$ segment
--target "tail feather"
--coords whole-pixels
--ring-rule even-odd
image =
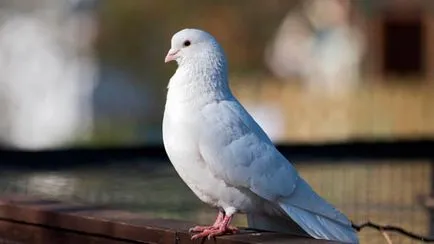
[[[324,239],[333,240],[346,243],[359,243],[359,241],[356,232],[352,227],[351,224],[347,225],[342,223],[314,213],[308,211],[303,209],[286,204],[280,204],[280,207],[306,232],[313,237],[319,239]]]
[[[299,177],[295,191],[287,198],[282,198],[276,203],[275,207],[280,209],[279,213],[271,212],[266,216],[259,217],[257,216],[248,216],[249,227],[280,232],[289,233],[287,230],[293,231],[295,225],[302,229],[306,233],[314,238],[330,240],[346,243],[359,243],[356,231],[352,227],[351,223],[347,217],[315,192],[302,178]],[[280,219],[292,219],[292,225],[282,223]]]

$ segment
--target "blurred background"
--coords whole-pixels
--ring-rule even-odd
[[[162,152],[161,124],[168,80],[177,68],[175,64],[164,64],[163,60],[170,46],[170,38],[176,32],[187,27],[202,28],[214,35],[225,49],[229,62],[231,87],[241,102],[278,145],[326,145],[332,143],[349,143],[359,140],[375,143],[382,140],[431,139],[434,135],[434,0],[304,0],[235,1],[185,0],[149,1],[145,0],[0,0],[0,144],[3,152],[53,152],[81,148],[96,150],[107,148],[152,147]],[[120,208],[147,213],[153,217],[188,219],[203,223],[212,222],[215,212],[200,202],[177,176],[166,157],[155,161],[140,155],[126,159],[107,159],[65,165],[59,158],[45,157],[46,162],[32,161],[30,168],[20,167],[20,161],[10,157],[1,157],[0,192],[32,194],[87,203],[109,203]],[[433,213],[421,199],[430,195],[433,186],[432,159],[403,159],[344,160],[338,157],[327,160],[293,161],[301,175],[323,196],[343,211],[356,223],[370,220],[382,224],[396,225],[424,235],[434,235]],[[382,235],[377,231],[364,230],[360,235],[363,243],[385,243]],[[403,236],[392,235],[393,243],[414,243]],[[240,216],[235,223],[245,225],[245,218]]]

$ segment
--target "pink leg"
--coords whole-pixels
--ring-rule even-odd
[[[231,234],[236,233],[239,231],[236,227],[229,226],[232,219],[232,216],[224,216],[223,221],[222,221],[218,224],[217,228],[211,228],[203,230],[202,232],[195,235],[193,235],[191,239],[195,239],[203,237],[207,237],[209,239],[212,237],[222,235],[229,233]]]
[[[223,212],[219,211],[216,219],[213,225],[209,226],[196,226],[192,228],[189,229],[189,232],[202,232],[209,229],[217,229],[220,224],[223,220],[225,216],[225,214]]]

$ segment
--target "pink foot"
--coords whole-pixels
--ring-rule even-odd
[[[217,225],[209,226],[200,230],[202,226],[196,226],[199,228],[197,228],[200,233],[196,234],[192,236],[192,240],[204,237],[206,237],[209,239],[216,236],[227,234],[233,234],[239,232],[238,228],[229,225],[230,222],[232,218],[232,216],[224,216],[223,220],[218,223]]]
[[[228,226],[226,227],[215,229],[216,228],[207,229],[203,231],[200,233],[193,235],[191,239],[193,240],[196,239],[204,237],[206,237],[209,239],[213,237],[222,235],[227,234],[234,234],[238,232],[239,232],[238,228],[232,226]]]
[[[219,212],[213,225],[209,226],[196,226],[189,229],[189,232],[202,232],[207,230],[211,230],[218,229],[219,226],[223,220],[225,215],[224,214],[224,213],[219,211]]]
[[[219,227],[211,226],[196,226],[191,228],[190,227],[189,232],[203,232],[203,231],[216,229]]]

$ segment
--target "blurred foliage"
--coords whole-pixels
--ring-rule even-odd
[[[162,1],[136,0],[121,1],[117,0],[103,0],[97,12],[99,27],[95,47],[100,65],[129,74],[134,78],[128,82],[135,82],[153,94],[151,101],[152,115],[141,119],[141,127],[149,129],[145,133],[147,137],[157,137],[149,131],[160,131],[161,120],[164,109],[167,82],[175,69],[175,64],[165,65],[163,60],[169,48],[172,35],[183,28],[201,28],[216,36],[228,55],[231,76],[244,75],[255,76],[247,83],[251,85],[260,79],[261,74],[267,74],[263,62],[264,51],[267,41],[271,39],[285,15],[298,1],[291,0],[251,1],[233,1],[225,0],[221,1],[177,0]],[[126,125],[122,126],[97,126],[98,130],[94,132],[90,144],[111,144],[119,140],[123,141],[131,139],[133,131],[137,130],[137,125]]]
[[[160,78],[154,82],[159,86],[165,86],[169,77],[173,72],[173,68],[164,68],[163,61],[165,55],[170,46],[170,40],[172,35],[179,30],[189,27],[205,29],[217,37],[225,49],[230,61],[230,69],[234,74],[254,71],[264,72],[263,55],[265,44],[273,35],[283,17],[298,1],[279,0],[263,1],[232,1],[226,0],[217,2],[208,0],[204,1],[195,0],[143,1],[133,0],[129,1],[105,0],[101,6],[99,14],[100,22],[100,33],[96,46],[102,61],[122,68],[132,72],[140,77],[149,76]]]

